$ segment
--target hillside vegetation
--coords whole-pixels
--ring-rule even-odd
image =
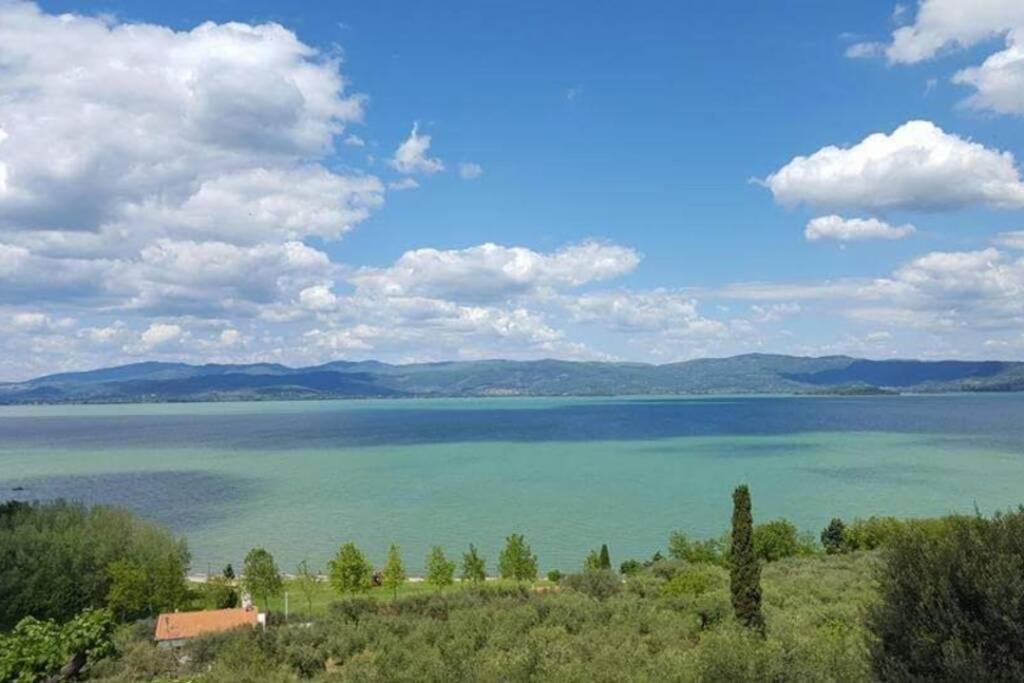
[[[1024,391],[1024,363],[992,361],[873,361],[840,356],[815,358],[752,354],[720,359],[702,359],[663,365],[558,361],[510,361],[500,360],[394,365],[377,362],[334,362],[308,368],[292,368],[275,364],[191,366],[187,364],[150,362],[92,371],[52,375],[25,382],[0,384],[0,403],[303,399],[308,398],[660,395],[727,393],[870,393],[898,391]]]

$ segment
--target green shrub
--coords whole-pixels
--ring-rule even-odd
[[[727,571],[716,565],[705,563],[692,565],[676,573],[662,588],[662,595],[668,597],[694,598],[709,592],[724,589],[729,585],[729,575]]]
[[[813,539],[802,537],[795,526],[787,520],[779,519],[760,524],[754,526],[753,535],[754,553],[757,558],[765,562],[773,562],[788,557],[813,554],[816,550],[816,545]]]
[[[622,588],[622,583],[620,579],[614,572],[604,569],[591,569],[583,572],[568,575],[561,580],[560,585],[572,590],[600,600],[606,599],[620,592]]]
[[[714,538],[698,540],[689,538],[683,531],[672,531],[669,540],[669,553],[672,558],[690,563],[709,563],[723,566],[727,563],[726,550],[727,544],[722,538]]]
[[[553,583],[558,583],[563,577],[562,571],[555,569],[557,570],[550,570],[547,574],[547,580]]]
[[[101,659],[114,653],[113,636],[114,623],[111,614],[105,610],[86,610],[63,625],[50,621],[41,621],[32,617],[23,618],[8,635],[0,635],[0,681],[6,681],[31,683],[38,680],[45,680],[58,673],[65,665],[72,671],[67,678],[75,678],[78,671],[88,663]]]
[[[879,577],[881,600],[869,611],[868,626],[874,637],[870,652],[875,675],[884,680],[1024,680],[1024,562],[1024,510],[987,520],[979,517],[950,517],[938,522],[905,524],[887,540]]]

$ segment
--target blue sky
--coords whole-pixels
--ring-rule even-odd
[[[150,358],[305,363],[344,357],[401,361],[502,356],[670,361],[752,351],[892,357],[1024,357],[1024,189],[1018,160],[1024,151],[1024,46],[1024,13],[1015,0],[980,0],[965,19],[957,1],[729,3],[544,3],[18,2],[0,0],[1,56],[11,65],[0,79],[0,231],[0,324],[7,333],[3,377]],[[31,272],[68,273],[59,284],[32,281]],[[76,107],[104,113],[70,124]],[[257,230],[244,222],[270,207]],[[36,147],[32,141],[48,134],[58,142]],[[68,47],[43,56],[54,40]],[[814,218],[818,237],[804,234]]]

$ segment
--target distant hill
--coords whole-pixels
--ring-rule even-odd
[[[567,396],[790,393],[832,393],[849,395],[898,392],[981,391],[1024,391],[1024,362],[962,361],[869,360],[840,356],[814,358],[750,353],[736,357],[702,359],[662,365],[545,360],[531,361],[494,360],[393,365],[374,361],[338,361],[312,367],[294,368],[276,364],[227,365],[148,362],[96,370],[50,375],[23,382],[0,384],[0,403],[140,402],[336,398],[513,396]]]

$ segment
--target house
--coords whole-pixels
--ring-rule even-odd
[[[266,624],[266,615],[258,612],[254,609],[234,608],[228,609],[165,613],[160,614],[156,622],[155,639],[160,648],[179,647],[190,639],[206,634],[224,632],[244,626],[254,627]]]

